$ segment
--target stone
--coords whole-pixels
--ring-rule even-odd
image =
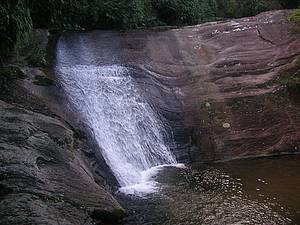
[[[56,224],[58,220],[62,224],[93,224],[94,219],[87,212],[86,208],[99,208],[113,219],[120,220],[121,215],[115,215],[115,212],[122,211],[122,207],[118,203],[111,194],[98,184],[95,181],[92,170],[85,157],[82,148],[87,148],[88,146],[75,138],[72,129],[66,124],[55,118],[32,112],[0,101],[0,151],[1,149],[0,180],[0,224],[22,224],[26,223],[35,224]]]
[[[206,101],[205,106],[209,108],[211,105],[208,101],[207,103]]]
[[[232,126],[228,123],[223,123],[223,127],[226,128],[230,128]]]

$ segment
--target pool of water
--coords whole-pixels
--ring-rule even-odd
[[[185,169],[179,168],[166,168],[158,174],[156,180],[159,184],[160,188],[159,194],[149,195],[142,198],[137,198],[132,196],[118,195],[119,200],[128,211],[129,216],[124,223],[130,225],[156,224],[163,225],[210,224],[214,225],[227,224],[263,224],[267,225],[300,224],[300,155],[294,155],[292,156],[242,160],[206,165],[193,165]]]

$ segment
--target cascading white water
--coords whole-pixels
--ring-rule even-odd
[[[149,104],[141,97],[129,72],[128,68],[118,65],[103,66],[91,65],[69,65],[64,63],[70,49],[60,39],[57,52],[57,58],[56,73],[61,84],[74,108],[78,111],[82,119],[92,131],[95,139],[101,149],[102,154],[121,186],[121,190],[128,193],[145,192],[153,192],[155,189],[155,184],[150,180],[154,173],[165,165],[176,165],[176,160],[169,148],[165,143],[164,138],[166,131],[163,124]]]

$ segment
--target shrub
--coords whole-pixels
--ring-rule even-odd
[[[280,3],[283,8],[294,9],[292,8],[297,8],[299,6],[300,2],[300,0],[279,0]]]
[[[296,9],[298,10],[294,10],[288,17],[289,21],[294,22],[292,23],[300,24],[300,9]]]
[[[32,66],[39,67],[47,66],[46,54],[46,50],[38,48],[39,47],[34,47],[29,56],[27,59],[28,63]]]
[[[187,25],[196,24],[204,20],[208,20],[214,18],[216,15],[216,2],[213,0],[208,0],[204,1],[198,0],[152,0],[152,4],[157,13],[158,19],[170,25]]]
[[[84,21],[86,16],[90,15],[88,11],[90,5],[87,0],[32,0],[30,4],[31,14],[35,27],[43,28],[62,29],[72,29],[80,27],[81,21]]]
[[[0,45],[2,53],[7,52],[13,47],[13,41],[12,36],[11,38],[8,31],[9,29],[9,13],[8,9],[2,6],[0,6]]]
[[[31,8],[34,25],[41,28],[64,29],[80,29],[85,28],[89,29],[102,28],[125,27],[130,27],[135,26],[143,21],[144,17],[144,0],[67,0],[50,0],[46,1],[38,0],[33,0],[30,6]]]
[[[9,2],[0,4],[0,46],[1,56],[5,56],[8,52],[16,48],[20,48],[26,46],[30,41],[31,34],[32,28],[32,22],[29,9],[25,3],[25,1],[14,1],[14,3]]]
[[[225,18],[236,18],[256,15],[261,12],[269,10],[280,9],[281,7],[279,3],[275,0],[217,0],[218,7],[217,11],[217,15],[220,17]]]
[[[135,27],[142,23],[144,21],[145,13],[145,7],[144,0],[132,0],[127,2],[122,10],[123,14],[122,22],[125,26],[130,27]]]
[[[294,25],[292,29],[293,32],[298,33],[300,32],[300,9],[298,9],[294,10],[288,17],[288,20],[293,23],[294,23]]]

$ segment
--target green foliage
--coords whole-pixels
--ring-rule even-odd
[[[1,3],[0,8],[0,46],[1,56],[6,55],[7,53],[15,48],[20,48],[25,46],[29,43],[31,35],[32,26],[32,22],[29,9],[25,3],[25,1],[9,1],[5,3]]]
[[[204,1],[200,0],[152,0],[152,4],[154,9],[155,9],[158,16],[158,19],[170,25],[185,25],[196,24],[200,22],[212,19],[216,17],[216,0],[208,0]]]
[[[218,6],[217,11],[217,15],[222,18],[237,18],[241,17],[252,16],[264,11],[276,9],[280,9],[281,8],[280,4],[277,1],[273,0],[221,0],[217,0],[217,4]]]
[[[300,0],[279,0],[280,3],[283,8],[294,9],[292,8],[297,8],[299,6],[300,2]]]
[[[295,75],[291,76],[287,76],[281,80],[281,84],[285,86],[286,86],[287,90],[294,93],[300,93],[300,77]]]
[[[296,93],[300,94],[300,57],[298,57],[294,62],[294,66],[287,74],[283,74],[280,78],[279,76],[278,83],[281,85],[286,86],[286,87],[289,92]]]
[[[297,69],[298,70],[300,70],[300,57],[298,57],[295,61],[295,65]],[[298,72],[298,71],[297,71],[297,72]]]
[[[86,17],[90,15],[89,10],[93,2],[92,0],[90,4],[88,0],[32,0],[30,4],[31,14],[35,27],[43,28],[62,29],[79,29],[81,24],[86,18]]]
[[[12,11],[10,16],[12,33],[13,31],[14,35],[15,41],[17,47],[23,47],[27,45],[30,41],[31,35],[32,26],[32,22],[29,9],[22,3],[20,3],[16,5],[16,6]]]
[[[288,18],[289,20],[290,21],[294,23],[296,23],[300,24],[300,9],[296,9],[298,10],[295,10],[290,14]]]
[[[12,39],[9,34],[9,13],[8,9],[2,6],[0,6],[0,45],[2,52],[6,52],[10,49],[12,48],[14,42]]]
[[[86,13],[85,9],[88,6],[87,1],[81,0],[46,0],[48,1],[42,0],[32,0],[30,4],[31,14],[35,27],[43,28],[47,28],[68,29],[72,24],[72,28],[75,28],[79,20],[85,19],[84,16]]]
[[[136,26],[140,24],[144,21],[145,13],[145,4],[144,0],[133,0],[131,1],[127,1],[127,3],[123,9],[122,11],[124,16],[123,17],[123,21],[122,19],[123,24],[128,25],[126,26],[132,27]]]
[[[292,29],[292,31],[296,33],[300,33],[300,9],[298,9],[294,10],[288,17],[288,20],[293,23],[294,23],[294,25]]]
[[[33,0],[30,6],[35,27],[58,29],[80,29],[84,28],[87,29],[104,28],[125,27],[132,27],[136,26],[144,20],[144,0],[66,0],[48,0],[45,5],[45,1],[37,0]]]
[[[243,1],[239,1],[238,4],[239,10],[237,10],[237,15],[238,17],[245,16],[252,16],[257,14],[265,10],[263,5],[259,0],[245,0]]]
[[[29,65],[36,67],[40,67],[47,66],[46,54],[46,50],[38,48],[39,47],[34,47],[29,56],[27,60],[28,60]]]

